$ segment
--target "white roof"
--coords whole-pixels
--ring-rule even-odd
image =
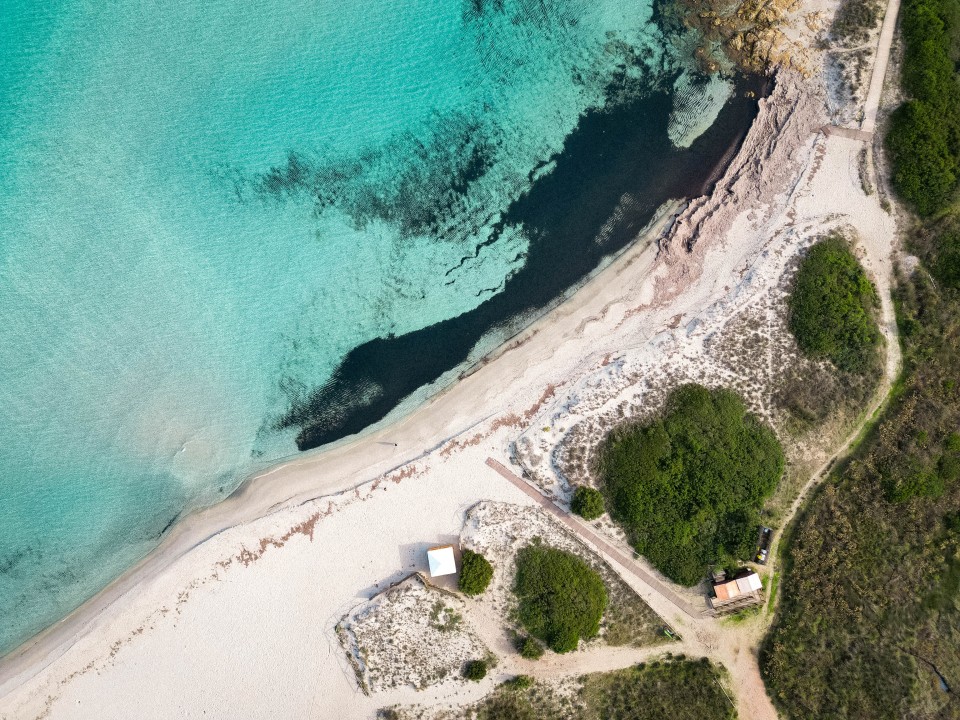
[[[759,577],[756,573],[752,573],[744,577],[737,579],[737,587],[741,592],[746,593],[762,589],[762,584]]]
[[[429,548],[427,552],[430,575],[434,577],[453,574],[457,573],[455,558],[453,548],[451,545]]]

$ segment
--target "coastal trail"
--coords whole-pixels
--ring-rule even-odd
[[[640,567],[635,559],[606,541],[500,462],[488,456],[485,464],[533,500],[609,561],[612,567],[661,617],[670,618],[680,636],[677,644],[667,647],[693,657],[702,656],[718,662],[728,669],[734,689],[738,714],[744,720],[776,720],[777,716],[761,678],[755,650],[756,639],[751,629],[736,625],[724,625],[706,608],[699,610],[651,574]],[[651,659],[666,651],[664,646],[640,649],[637,661]]]
[[[497,460],[487,457],[486,464],[527,495],[576,534],[589,545],[617,563],[621,568],[634,576],[653,593],[655,593],[691,618],[698,620],[710,613],[706,609],[699,611],[655,577],[637,565],[634,559],[602,538],[524,480],[516,475]]]
[[[880,33],[869,86],[863,109],[863,118],[860,129],[872,133],[875,129],[877,116],[892,45],[896,22],[900,7],[900,0],[888,0]]]

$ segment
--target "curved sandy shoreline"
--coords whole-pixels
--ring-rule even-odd
[[[95,628],[100,614],[134,588],[158,574],[199,545],[230,528],[258,519],[278,510],[348,490],[418,459],[467,431],[503,409],[497,398],[503,388],[502,376],[520,377],[524,370],[548,359],[568,336],[575,334],[580,326],[622,295],[622,276],[646,277],[657,255],[656,239],[663,234],[683,202],[666,202],[646,231],[610,262],[587,279],[579,288],[464,372],[459,379],[398,420],[357,437],[288,460],[251,476],[229,497],[215,505],[194,512],[175,524],[168,535],[148,555],[64,618],[0,658],[0,698],[56,660],[79,639]]]
[[[520,666],[509,668],[480,685],[451,682],[422,691],[406,687],[368,697],[361,694],[334,630],[345,613],[421,563],[424,548],[460,533],[465,510],[483,499],[523,505],[531,499],[483,463],[518,461],[534,482],[563,494],[553,451],[568,437],[589,446],[592,439],[573,432],[592,417],[610,421],[655,402],[656,391],[682,381],[737,384],[763,414],[778,376],[773,357],[792,352],[780,332],[784,283],[798,254],[824,231],[857,227],[865,266],[887,297],[894,221],[860,183],[857,139],[818,132],[828,120],[821,85],[785,72],[711,196],[692,201],[658,246],[634,244],[575,294],[412,414],[368,435],[264,471],[224,503],[186,518],[159,550],[72,616],[0,662],[0,717],[75,720],[90,718],[253,717],[369,717],[392,702],[452,708],[476,700]],[[775,716],[756,662],[755,647],[762,622],[732,628],[686,617],[650,587],[639,582],[633,589],[667,622],[681,630],[683,652],[716,660],[728,669],[740,718],[766,720]],[[545,658],[537,673],[557,677],[625,666],[657,653],[644,648],[619,654],[580,652],[566,664]],[[490,640],[503,657],[511,655],[511,643],[498,624]],[[758,346],[753,340],[755,329],[764,329],[766,340]],[[801,463],[814,450],[798,448]]]

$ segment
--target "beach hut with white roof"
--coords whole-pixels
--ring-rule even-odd
[[[453,545],[444,545],[430,548],[427,551],[427,556],[430,574],[433,578],[441,576],[456,574],[457,570]]]

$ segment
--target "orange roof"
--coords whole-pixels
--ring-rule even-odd
[[[734,599],[743,594],[744,594],[738,584],[738,580],[729,580],[729,581],[715,585],[714,590],[718,600],[725,601]]]

